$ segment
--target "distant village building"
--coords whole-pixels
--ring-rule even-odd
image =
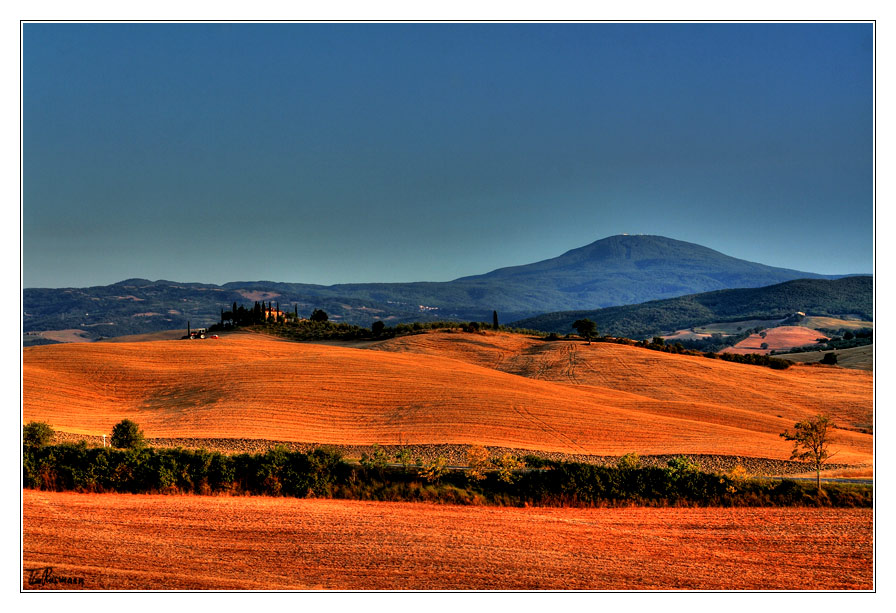
[[[265,320],[272,318],[276,320],[280,320],[284,319],[285,312],[272,307],[266,307],[263,309],[263,313]]]

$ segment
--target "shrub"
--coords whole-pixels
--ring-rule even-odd
[[[389,459],[382,447],[378,444],[373,444],[372,453],[370,454],[363,452],[360,459],[360,464],[368,470],[376,470],[380,472],[386,468]]]
[[[526,467],[536,469],[548,468],[552,465],[551,461],[536,455],[528,454],[523,457],[523,462]]]
[[[231,489],[235,480],[236,474],[234,463],[230,457],[218,453],[214,453],[210,460],[207,474],[208,484],[213,492],[225,491]]]
[[[394,460],[400,464],[405,472],[409,471],[413,461],[412,455],[410,450],[406,448],[400,448],[394,456]]]
[[[470,478],[476,481],[480,481],[486,477],[486,471],[489,464],[489,453],[482,445],[473,445],[468,449],[467,458],[468,469],[467,474]]]
[[[727,472],[727,476],[734,481],[742,481],[747,478],[748,475],[746,470],[741,464],[737,464]]]
[[[678,456],[673,458],[667,462],[668,469],[671,474],[685,474],[699,471],[699,464],[693,462],[685,456]]]
[[[677,456],[667,462],[667,469],[669,492],[675,498],[679,498],[688,497],[699,492],[700,486],[699,480],[700,470],[700,466],[684,456]]]
[[[127,419],[124,419],[113,427],[111,438],[111,445],[116,448],[123,449],[139,449],[145,446],[145,441],[143,433],[135,422]]]
[[[497,467],[497,476],[499,480],[509,484],[513,483],[516,479],[516,475],[514,471],[520,470],[524,466],[517,457],[509,453],[507,453],[491,462]]]
[[[23,427],[23,445],[30,447],[41,447],[49,443],[53,438],[55,433],[51,426],[45,422],[39,422],[31,421]]]
[[[178,458],[169,450],[161,450],[157,452],[150,448],[143,456],[138,465],[137,478],[140,485],[140,490],[147,491],[167,491],[173,489],[177,481],[179,466]]]
[[[418,468],[418,474],[427,481],[431,483],[438,483],[445,474],[447,470],[447,458],[440,456]]]
[[[622,456],[618,459],[616,464],[617,468],[625,470],[626,469],[636,469],[641,467],[640,457],[635,453],[631,452]]]
[[[788,369],[792,363],[788,360],[777,358],[769,358],[768,364],[772,369],[783,370]]]
[[[304,456],[306,459],[307,473],[305,478],[308,489],[316,495],[325,495],[331,486],[338,480],[347,477],[347,466],[343,461],[341,453],[331,448],[317,447]]]

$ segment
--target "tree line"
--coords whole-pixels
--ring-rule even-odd
[[[872,487],[834,484],[821,489],[820,478],[815,487],[790,480],[748,479],[742,469],[710,474],[685,456],[674,457],[665,468],[642,466],[637,454],[625,454],[612,466],[548,460],[531,455],[519,458],[511,453],[492,459],[485,448],[476,445],[469,447],[466,470],[450,470],[444,457],[423,461],[402,447],[390,456],[379,446],[362,455],[359,465],[346,462],[339,451],[322,446],[305,453],[277,447],[262,454],[227,455],[204,450],[158,449],[146,446],[142,433],[135,423],[124,419],[113,431],[113,447],[90,447],[86,443],[49,445],[53,430],[46,424],[32,422],[25,427],[22,470],[24,487],[51,491],[222,494],[385,500],[431,501],[460,504],[571,506],[600,506],[630,504],[656,506],[693,505],[716,506],[872,506]],[[827,448],[833,423],[820,416],[797,423],[795,429],[780,435],[795,443],[792,458],[811,462],[818,471],[828,458]]]
[[[458,504],[569,506],[605,506],[634,504],[652,506],[872,506],[872,487],[833,484],[820,491],[811,484],[789,480],[747,479],[735,474],[706,473],[685,457],[672,459],[667,467],[609,466],[542,460],[534,468],[514,458],[515,469],[494,465],[478,475],[469,470],[450,470],[444,457],[410,467],[349,464],[339,452],[322,446],[305,453],[279,447],[263,453],[227,455],[205,450],[151,448],[129,449],[90,447],[83,443],[26,448],[23,459],[23,487],[51,491],[254,495],[379,500],[431,501]]]
[[[281,311],[279,302],[255,301],[253,307],[247,308],[234,302],[229,310],[221,309],[220,320],[217,326],[221,328],[227,327],[256,325],[268,322],[277,323],[297,322],[305,319],[299,316],[298,304],[293,304],[293,311]],[[320,322],[328,320],[328,315],[322,309],[315,309],[307,319],[311,321]]]
[[[426,322],[400,323],[390,326],[380,320],[373,322],[369,328],[342,322],[332,321],[324,310],[315,308],[307,319],[299,316],[297,305],[293,305],[293,311],[285,313],[280,311],[279,303],[256,302],[251,310],[234,303],[230,311],[221,310],[221,322],[208,328],[210,332],[231,329],[239,326],[261,328],[267,333],[294,340],[378,340],[425,332],[429,330],[461,331],[473,333],[489,330],[544,336],[543,332],[500,325],[497,311],[493,311],[492,322],[430,321]]]

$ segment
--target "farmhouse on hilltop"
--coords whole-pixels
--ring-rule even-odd
[[[275,321],[279,321],[285,319],[285,313],[282,311],[272,306],[268,306],[263,308],[262,312],[265,320],[273,318]]]

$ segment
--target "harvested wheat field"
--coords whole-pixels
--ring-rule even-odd
[[[872,422],[873,373],[836,368],[793,367],[784,371],[604,343],[547,342],[513,334],[431,333],[376,343],[367,349],[289,342],[251,334],[235,334],[215,340],[60,345],[24,348],[23,419],[47,421],[59,431],[95,435],[107,433],[123,417],[138,422],[150,438],[240,438],[340,444],[482,444],[532,450],[599,455],[689,453],[787,459],[792,447],[777,434],[807,416],[826,412],[846,428],[863,428]],[[834,446],[839,464],[871,464],[873,436],[841,429]]]
[[[794,347],[817,344],[819,339],[829,340],[827,336],[816,330],[800,326],[780,326],[782,327],[771,328],[765,331],[767,336],[763,337],[759,334],[753,334],[731,347],[724,349],[722,353],[747,354],[755,353],[764,355],[773,350],[788,350]],[[763,348],[763,343],[768,346]]]
[[[800,325],[807,327],[818,329],[820,328],[856,330],[864,328],[874,328],[874,322],[857,319],[845,319],[821,316],[808,316],[800,321]]]
[[[96,589],[420,589],[535,589],[868,590],[873,589],[872,509],[751,508],[731,509],[641,508],[607,509],[462,507],[423,504],[299,499],[53,493],[24,490],[23,587],[29,590],[29,570],[51,567],[55,576],[83,579],[83,586],[58,585],[45,587]]]
[[[858,369],[862,370],[873,371],[874,365],[874,345],[866,345],[862,346],[842,349],[832,351],[837,357],[837,365],[844,368]],[[821,361],[827,353],[831,353],[831,351],[811,351],[813,352],[805,352],[785,354],[776,356],[789,360],[806,363],[817,363]]]

